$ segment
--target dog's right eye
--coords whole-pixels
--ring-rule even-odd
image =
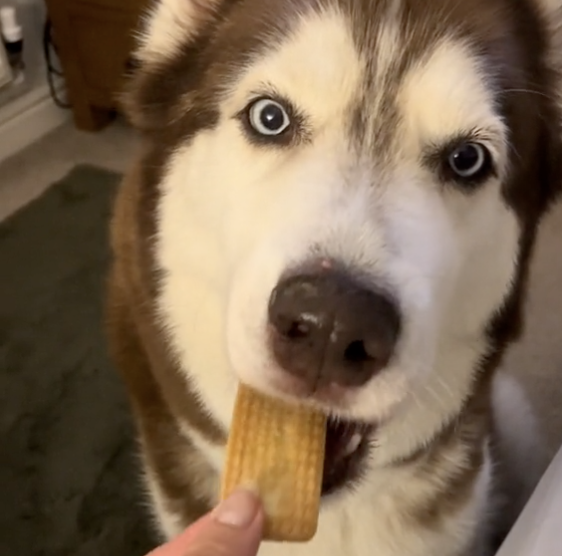
[[[291,120],[287,111],[279,102],[269,99],[261,99],[256,101],[249,107],[248,114],[248,120],[250,125],[254,131],[263,136],[268,136],[272,137],[281,135],[288,129],[291,124]]]
[[[479,143],[473,142],[467,142],[458,146],[450,152],[447,163],[457,179],[464,180],[479,180],[486,177],[489,174],[492,167],[492,159],[489,151],[486,147]]]

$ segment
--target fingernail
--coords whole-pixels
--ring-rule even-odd
[[[215,509],[214,513],[214,517],[219,523],[241,529],[248,527],[253,523],[257,516],[260,506],[259,501],[254,493],[241,489],[234,492]]]

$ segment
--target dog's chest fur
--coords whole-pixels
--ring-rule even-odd
[[[437,530],[419,527],[412,528],[407,516],[402,515],[402,508],[397,507],[394,490],[402,489],[406,484],[415,497],[416,486],[407,481],[400,486],[396,482],[396,477],[388,479],[384,489],[380,492],[367,499],[357,499],[339,507],[324,510],[316,537],[306,545],[285,546],[267,543],[260,551],[260,556],[336,556],[425,556],[433,554],[470,556],[472,554],[487,556],[488,552],[474,540],[474,525],[484,513],[487,483],[487,478],[485,471],[478,485],[479,495],[463,512],[463,516],[458,516]],[[458,548],[464,544],[467,549]]]
[[[415,479],[410,470],[401,472],[381,470],[377,478],[371,477],[368,483],[358,489],[356,493],[348,494],[346,501],[342,500],[326,505],[322,512],[316,537],[309,543],[301,545],[282,545],[271,543],[265,544],[260,551],[260,556],[372,556],[426,556],[434,554],[445,556],[491,556],[492,543],[487,540],[485,518],[489,511],[491,478],[489,459],[480,471],[474,486],[473,494],[460,512],[450,516],[442,515],[432,525],[414,514],[410,514],[410,502],[423,497],[428,501],[427,492],[435,488],[435,478]]]

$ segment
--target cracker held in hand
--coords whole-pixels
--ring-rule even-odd
[[[230,434],[227,447],[227,457],[222,486],[221,499],[227,498],[236,487],[256,487],[266,513],[264,540],[292,542],[307,542],[314,536],[317,529],[322,483],[326,430],[326,417],[321,413],[310,408],[284,402],[264,395],[241,384],[238,391]]]

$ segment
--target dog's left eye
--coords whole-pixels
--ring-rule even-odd
[[[291,123],[287,110],[279,103],[270,99],[260,99],[251,105],[248,112],[249,122],[252,128],[261,135],[268,136],[278,136],[288,129]]]
[[[468,142],[455,147],[449,154],[448,159],[448,165],[457,179],[466,180],[481,180],[488,176],[492,169],[492,158],[488,149],[480,143]]]

